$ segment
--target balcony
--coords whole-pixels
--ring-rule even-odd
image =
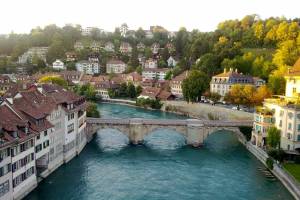
[[[300,98],[294,97],[289,97],[277,95],[272,97],[275,97],[273,98],[269,98],[264,100],[264,103],[276,104],[277,105],[290,108],[299,109],[300,109]]]

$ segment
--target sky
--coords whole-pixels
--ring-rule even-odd
[[[20,33],[29,33],[31,29],[38,26],[43,27],[50,24],[54,24],[62,26],[68,23],[83,25],[83,27],[90,26],[101,28],[108,31],[112,31],[115,27],[120,26],[123,22],[127,23],[130,29],[136,29],[140,27],[148,30],[150,25],[160,25],[171,31],[176,31],[181,27],[185,27],[189,30],[198,29],[201,31],[211,31],[215,30],[219,22],[229,19],[242,19],[245,15],[252,14],[257,14],[263,19],[273,16],[280,17],[293,18],[300,17],[299,6],[300,8],[300,0],[146,0],[49,0],[1,0],[0,8],[0,33],[6,34],[11,32]]]

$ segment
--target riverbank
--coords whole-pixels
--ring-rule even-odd
[[[162,101],[163,105],[161,109],[160,110],[164,112],[172,113],[185,116],[187,117],[199,119],[222,120],[252,120],[253,118],[253,114],[251,113],[246,112],[242,111],[234,110],[222,107],[210,105],[211,104],[197,103],[188,103],[184,101]],[[117,99],[106,99],[101,101],[105,103],[110,103],[123,105],[127,105],[136,107],[140,106],[136,106],[136,102],[131,100]],[[154,109],[148,108],[144,108],[147,109],[152,110]],[[142,108],[144,107],[139,107]]]
[[[274,163],[273,166],[273,170],[270,171],[275,175],[277,179],[281,181],[281,182],[288,190],[293,196],[296,200],[300,200],[300,185],[297,181],[293,176],[286,172],[286,170],[282,168],[283,167],[276,163]],[[246,143],[246,148],[262,163],[267,167],[266,165],[266,161],[269,156],[268,156],[266,152],[259,148],[255,146],[249,142]]]
[[[233,110],[231,109],[218,106],[214,106],[209,104],[199,103],[188,103],[184,101],[164,101],[163,104],[162,111],[165,111],[188,116],[199,119],[221,120],[252,120],[253,118],[253,113],[244,112],[244,111]]]

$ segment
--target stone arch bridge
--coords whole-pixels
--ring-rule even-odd
[[[164,120],[160,119],[141,119],[137,118],[127,119],[114,119],[92,118],[87,118],[87,132],[89,140],[91,140],[93,136],[98,130],[105,129],[109,128],[118,130],[124,134],[128,137],[131,143],[135,144],[139,144],[143,142],[145,136],[154,131],[160,129],[169,129],[174,130],[184,136],[188,145],[193,145],[191,146],[197,147],[202,145],[204,141],[210,134],[219,130],[227,130],[237,134],[239,140],[245,142],[245,136],[240,132],[239,127],[244,126],[252,127],[253,122],[249,120],[245,121],[241,120],[237,121],[208,120],[186,119],[187,120],[168,119]]]

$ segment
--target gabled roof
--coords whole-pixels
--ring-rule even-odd
[[[288,76],[299,76],[300,74],[300,56],[299,58],[295,63],[291,69],[289,69],[287,74],[285,75]]]

